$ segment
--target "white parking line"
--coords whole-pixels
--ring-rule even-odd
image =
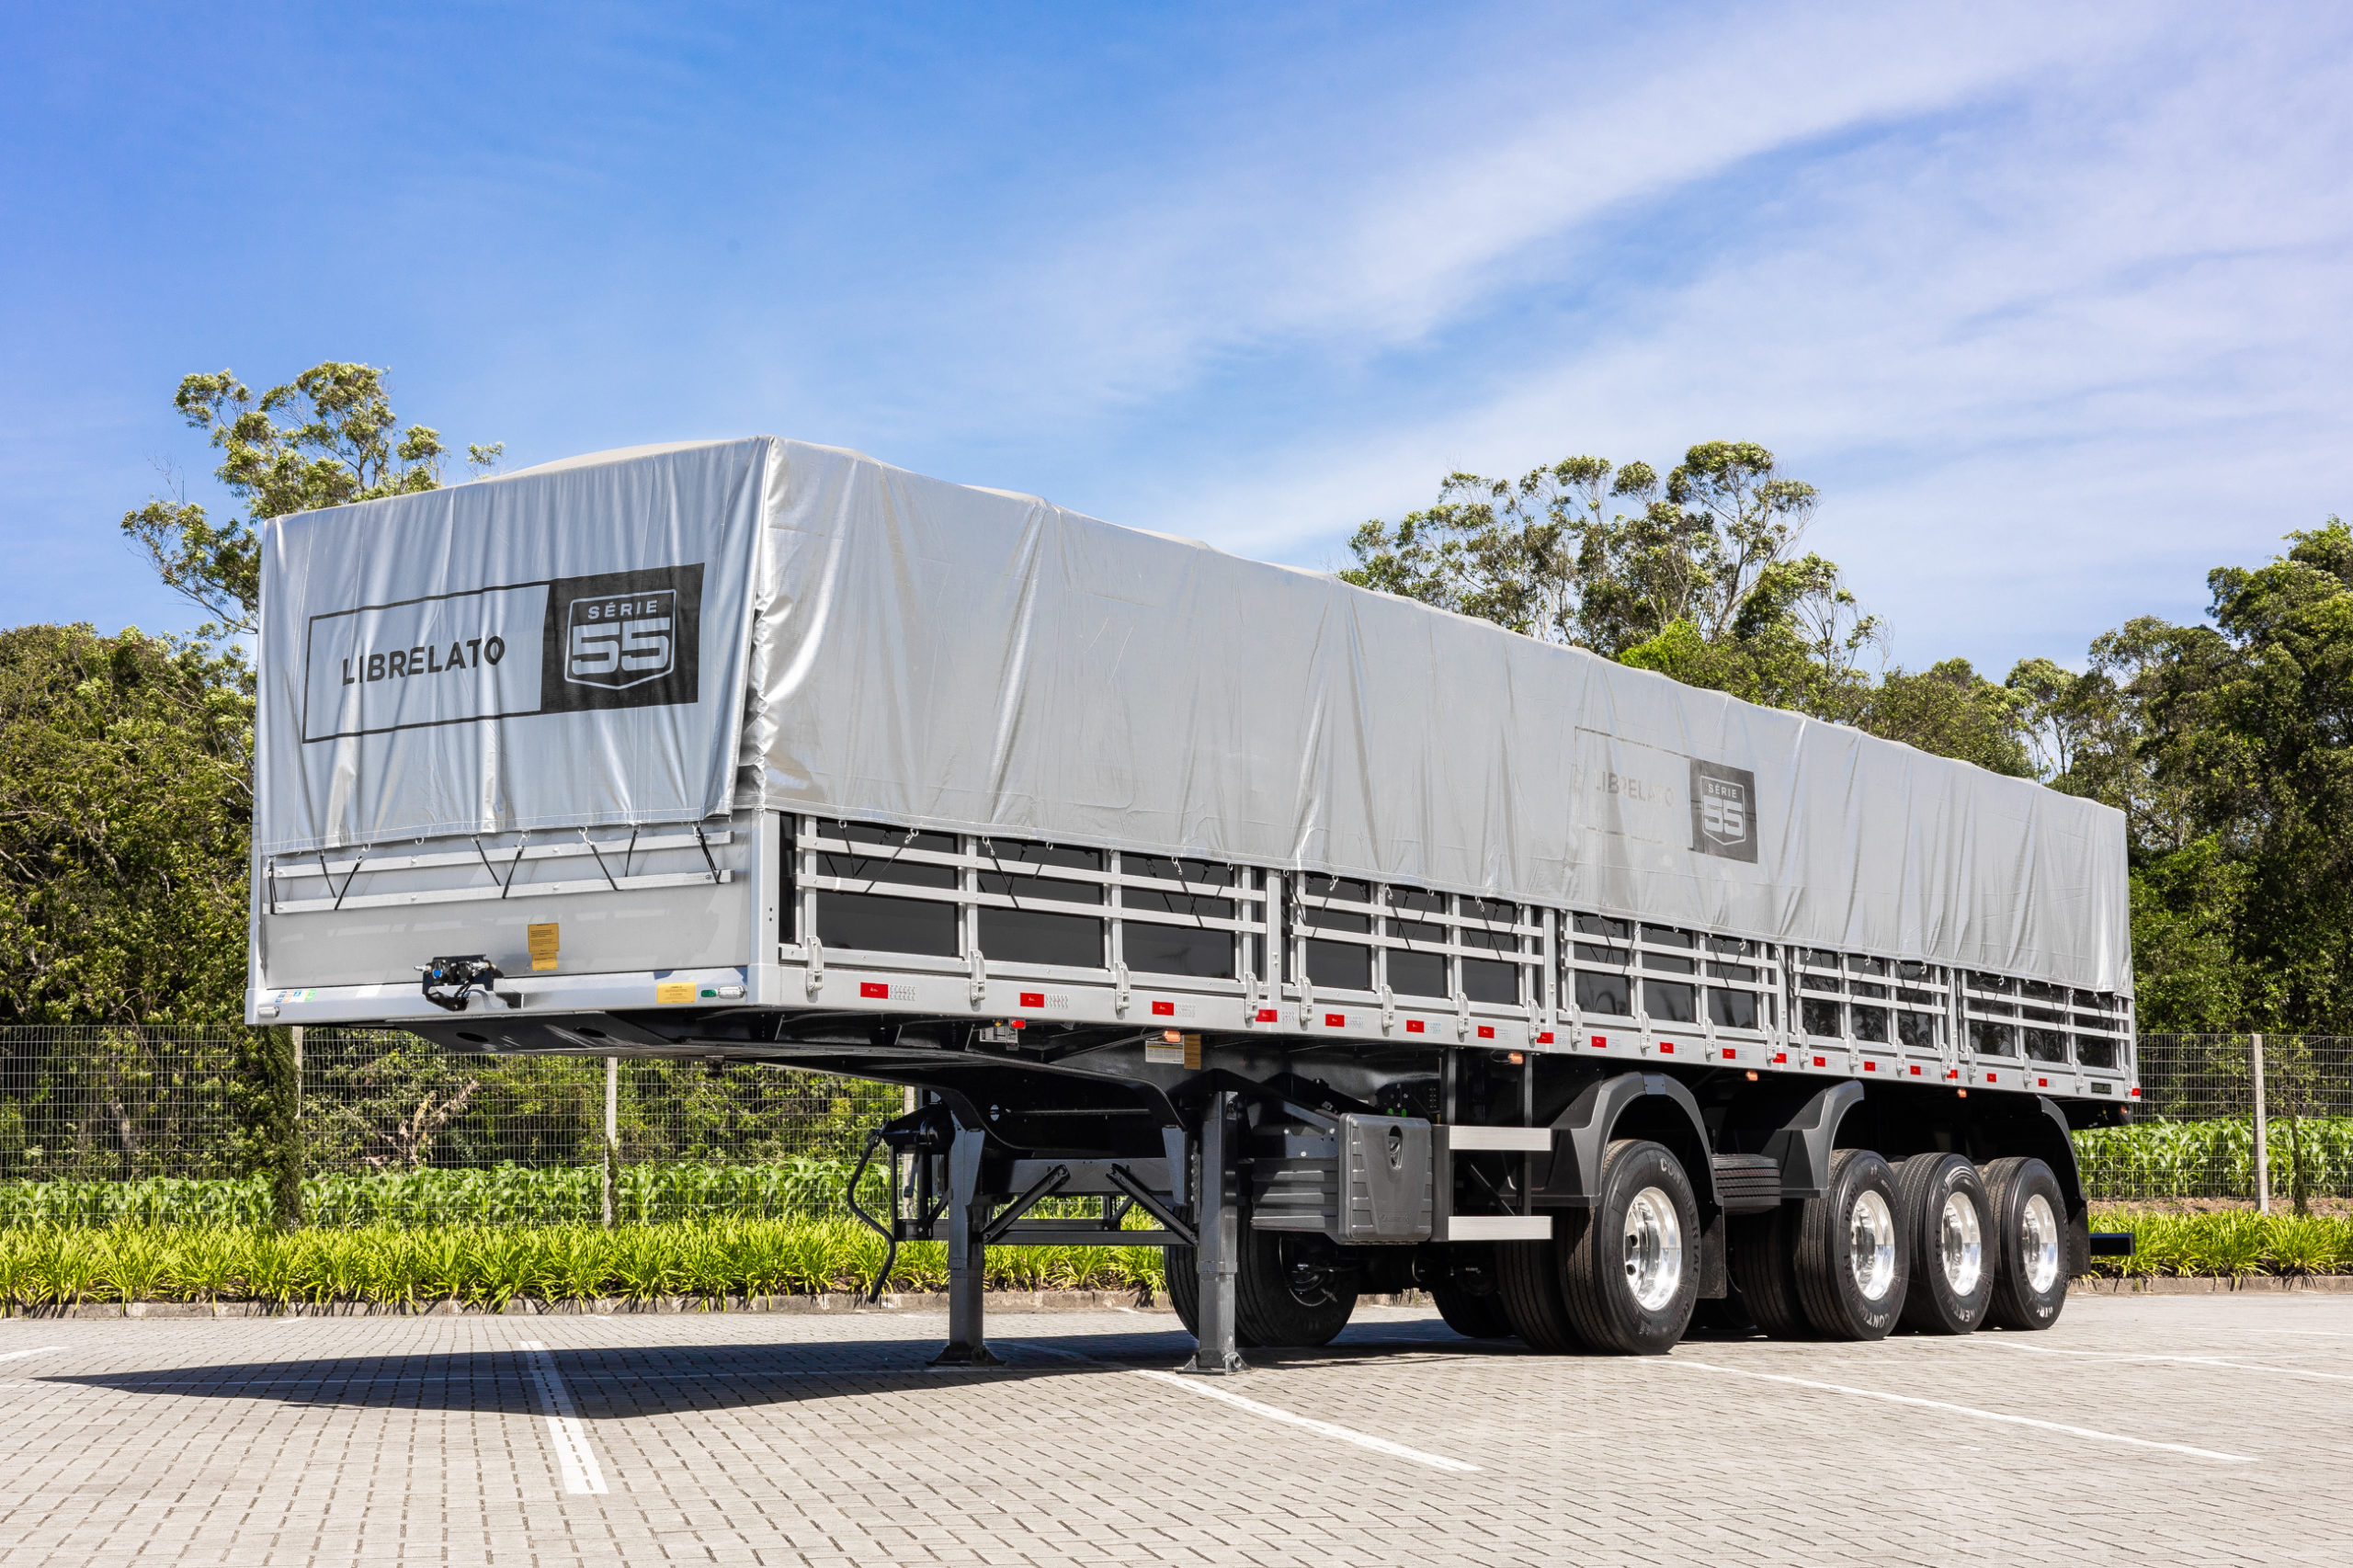
[[[608,1489],[561,1374],[542,1342],[521,1341],[517,1346],[545,1422],[566,1493],[574,1494],[604,1494]]]
[[[2194,1457],[2233,1462],[2256,1462],[2255,1457],[2237,1455],[1961,1405],[1946,1402],[1689,1360],[1677,1357],[1654,1363],[1680,1368],[1699,1369],[1947,1412],[2000,1423],[2022,1426],[2094,1439],[2176,1452]]]
[[[1133,1370],[1138,1375],[1212,1398],[1270,1419],[1295,1426],[1374,1450],[1451,1472],[1477,1472],[1480,1467],[1460,1460],[1427,1453],[1376,1437],[1299,1415],[1240,1396],[1199,1377],[1141,1369]]]
[[[2116,1362],[2168,1362],[2331,1381],[2353,1381],[2353,1374],[2337,1373],[2239,1362],[2219,1358],[2149,1353],[2092,1351],[2026,1345],[2004,1339],[1988,1337],[1981,1342],[2013,1350],[2041,1355],[2071,1356]]]

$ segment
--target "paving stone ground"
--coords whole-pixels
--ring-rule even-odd
[[[2052,1332],[1846,1346],[1694,1338],[1663,1359],[1552,1358],[1456,1337],[1426,1311],[1370,1309],[1325,1352],[1258,1354],[1239,1380],[1167,1380],[1189,1346],[1165,1313],[997,1315],[1001,1371],[928,1369],[945,1322],[935,1314],[0,1322],[0,1562],[11,1568],[72,1564],[1217,1564],[1920,1563],[2344,1563],[2353,1543],[2353,1298],[2074,1298]]]

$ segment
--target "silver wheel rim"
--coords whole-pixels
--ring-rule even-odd
[[[1675,1298],[1680,1284],[1683,1252],[1679,1221],[1675,1204],[1664,1190],[1654,1187],[1642,1189],[1628,1205],[1623,1228],[1623,1262],[1630,1290],[1638,1305],[1646,1312],[1659,1312]]]
[[[1857,1195],[1849,1212],[1849,1267],[1856,1288],[1864,1301],[1875,1303],[1883,1300],[1893,1286],[1896,1270],[1895,1253],[1895,1227],[1892,1210],[1883,1194],[1869,1188]]]
[[[2058,1279],[2060,1269],[2060,1232],[2054,1212],[2047,1199],[2039,1194],[2029,1197],[2023,1207],[2020,1223],[2020,1248],[2023,1274],[2031,1290],[2039,1295],[2052,1289]]]
[[[1943,1206],[1939,1229],[1939,1256],[1944,1277],[1952,1293],[1966,1298],[1976,1290],[1983,1272],[1982,1227],[1977,1207],[1963,1191],[1949,1192]]]

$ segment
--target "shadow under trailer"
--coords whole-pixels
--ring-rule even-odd
[[[401,1027],[457,1051],[677,1058],[789,1067],[906,1085],[911,1111],[873,1131],[891,1240],[944,1239],[950,1260],[949,1361],[983,1362],[983,1254],[991,1244],[1159,1244],[1199,1371],[1235,1370],[1245,1348],[1326,1343],[1364,1292],[1426,1289],[1456,1330],[1559,1352],[1662,1353],[1700,1315],[1786,1336],[2047,1327],[2092,1244],[2068,1131],[2128,1119],[2135,1087],[2123,821],[2109,808],[1336,581],[1086,518],[1030,497],[930,481],[850,452],[763,437],[608,452],[480,483],[274,520],[266,528],[249,1019]]]

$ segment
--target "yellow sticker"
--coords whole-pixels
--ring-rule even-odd
[[[674,982],[663,982],[656,984],[656,1001],[658,1005],[665,1005],[693,1003],[696,999],[696,987],[692,983]]]
[[[527,941],[532,970],[537,971],[551,971],[558,968],[559,938],[560,926],[557,923],[530,924],[527,927]]]

